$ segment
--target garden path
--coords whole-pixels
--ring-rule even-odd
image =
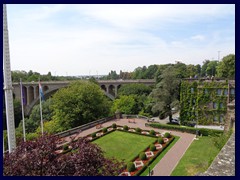
[[[180,137],[180,138],[176,143],[165,155],[160,161],[154,168],[153,171],[154,171],[153,176],[170,176],[172,172],[184,154],[194,139],[195,135],[187,133],[185,133],[174,131],[159,129],[149,127],[145,127],[146,120],[140,119],[135,119],[135,123],[130,123],[129,124],[128,119],[118,119],[116,120],[112,120],[101,125],[105,127],[112,125],[114,122],[118,125],[127,125],[130,127],[134,128],[139,127],[139,128],[148,130],[153,129],[158,132],[162,132],[167,131],[171,132],[172,134]],[[94,127],[83,131],[78,134],[76,138],[85,136],[92,133],[97,131],[96,127]],[[65,140],[69,141],[70,139],[66,136]]]

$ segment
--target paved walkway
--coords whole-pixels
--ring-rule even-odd
[[[105,127],[109,126],[115,123],[118,125],[127,125],[130,127],[134,128],[138,127],[142,129],[150,130],[153,129],[158,132],[162,132],[167,131],[171,132],[172,134],[180,137],[180,138],[176,143],[165,155],[161,160],[154,168],[154,176],[170,176],[172,172],[184,154],[194,139],[195,135],[191,134],[178,132],[174,131],[165,130],[157,129],[149,127],[145,127],[146,120],[139,119],[135,119],[135,123],[130,123],[129,124],[128,119],[122,119],[118,120],[113,120],[105,123],[101,126]],[[96,127],[93,127],[78,134],[77,138],[82,137],[97,131]],[[66,138],[66,140],[69,139],[70,138]]]

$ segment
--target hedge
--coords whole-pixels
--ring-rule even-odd
[[[161,124],[159,123],[145,123],[145,126],[149,126],[155,128],[162,129],[173,130],[178,131],[185,132],[193,134],[196,134],[196,130],[200,131],[199,132],[199,134],[202,134],[204,136],[218,136],[224,133],[223,132],[222,130],[209,129],[203,128],[186,127],[177,126]]]
[[[128,162],[127,166],[127,170],[130,172],[132,172],[136,169],[134,163],[132,162]]]
[[[174,135],[171,140],[167,142],[165,146],[159,151],[158,151],[156,155],[151,158],[150,159],[136,174],[133,176],[138,176],[145,171],[146,168],[158,157],[163,150],[167,148],[170,143],[175,139]]]

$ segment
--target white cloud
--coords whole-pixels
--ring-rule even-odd
[[[218,50],[224,51],[222,55],[235,51],[234,38],[231,32],[235,30],[230,29],[224,43],[219,43],[222,38],[221,35],[227,31],[214,29],[210,32],[188,32],[187,29],[193,27],[191,23],[206,23],[207,20],[222,17],[222,16],[232,14],[234,6],[216,5],[126,5],[36,5],[25,9],[20,5],[14,5],[15,9],[11,11],[12,5],[8,5],[10,15],[8,16],[9,28],[11,61],[13,70],[34,70],[42,73],[55,72],[59,75],[72,75],[87,74],[91,71],[92,74],[106,74],[111,70],[122,70],[133,71],[136,67],[145,65],[173,63],[177,60],[182,60],[183,63],[201,64],[203,60],[216,54]],[[206,37],[212,36],[211,40]],[[64,21],[60,18],[65,17]]]
[[[196,40],[202,41],[205,40],[205,36],[203,35],[194,35],[196,36],[192,36],[191,39]]]

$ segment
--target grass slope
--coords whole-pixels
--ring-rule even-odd
[[[105,153],[106,157],[115,158],[119,160],[124,160],[124,162],[128,162],[129,161],[142,151],[149,145],[154,142],[157,138],[143,136],[143,135],[134,134],[125,132],[117,131],[115,131],[98,139],[92,142],[100,146]]]
[[[176,167],[172,173],[171,176],[192,176],[197,174],[195,173],[203,172],[207,170],[207,169],[218,153],[220,151],[214,145],[213,141],[213,137],[210,137],[204,136],[199,138],[199,140],[195,140],[190,146]]]

